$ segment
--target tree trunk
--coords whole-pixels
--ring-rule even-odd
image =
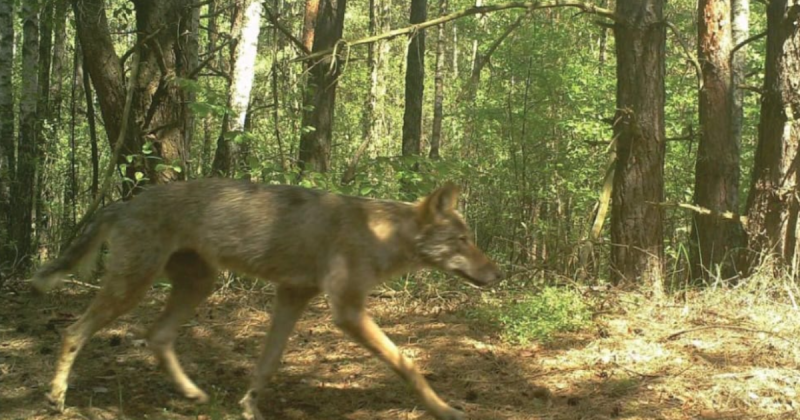
[[[39,34],[37,4],[33,1],[22,2],[21,14],[23,19],[22,62],[20,109],[20,132],[18,146],[18,157],[15,176],[11,191],[11,237],[15,247],[17,260],[21,263],[21,268],[26,268],[30,263],[30,258],[33,251],[32,244],[33,201],[35,190],[35,183],[37,164],[37,131],[36,116],[38,92],[38,66],[39,62],[38,51]]]
[[[46,213],[45,204],[53,201],[52,190],[49,186],[49,182],[45,177],[47,169],[52,163],[50,155],[50,143],[55,138],[52,129],[52,114],[50,108],[51,75],[50,70],[52,56],[53,20],[54,4],[49,2],[44,5],[40,17],[39,65],[37,115],[37,158],[38,162],[36,174],[35,229],[34,237],[38,252],[39,260],[47,259],[48,230],[50,215]]]
[[[83,53],[84,72],[88,73],[95,88],[110,148],[112,151],[120,133],[125,100],[125,91],[123,66],[116,53],[107,22],[104,0],[73,0],[73,8],[76,20],[76,28]],[[131,118],[123,138],[123,143],[117,163],[126,165],[123,176],[130,181],[136,179],[136,173],[147,173],[144,159],[135,159],[128,163],[126,156],[140,155],[142,148],[139,125],[135,123],[136,119]],[[134,189],[131,182],[123,182],[123,197],[128,198]]]
[[[79,93],[84,87],[84,77],[88,77],[83,70],[82,54],[79,42],[76,35],[74,40],[73,65],[73,71],[71,81],[70,110],[69,147],[70,151],[69,164],[69,175],[64,188],[64,202],[62,230],[62,243],[68,240],[73,236],[73,228],[76,222],[77,217],[76,210],[78,191],[77,168],[77,161],[76,156],[77,150],[76,135]]]
[[[58,122],[60,118],[63,91],[64,65],[66,58],[67,35],[66,28],[66,15],[68,6],[68,2],[64,1],[56,1],[53,19],[53,31],[54,37],[52,53],[50,96],[49,100],[50,106],[50,114],[54,122],[54,132],[58,132]]]
[[[747,204],[749,246],[756,254],[756,260],[772,255],[776,256],[779,262],[789,265],[793,275],[797,275],[797,258],[798,212],[800,205],[797,198],[800,172],[796,169],[800,136],[800,49],[800,32],[797,28],[800,11],[800,6],[789,0],[772,0],[767,7],[767,31],[765,73],[758,138],[751,186]]]
[[[363,136],[363,140],[348,163],[341,179],[341,184],[347,184],[353,181],[356,176],[359,161],[371,143],[373,143],[378,136],[377,130],[378,126],[378,102],[379,66],[381,54],[381,50],[383,46],[382,41],[368,44],[367,65],[369,70],[370,86],[364,106],[364,111],[362,115]],[[372,37],[377,34],[379,15],[379,9],[374,0],[369,0],[369,33]]]
[[[723,212],[737,212],[739,201],[739,144],[732,134],[732,103],[733,95],[731,81],[730,55],[732,48],[730,0],[701,0],[698,9],[698,56],[701,64],[703,84],[699,94],[699,121],[701,125],[695,176],[695,203],[716,213],[711,215],[694,213],[693,220],[691,258],[692,278],[707,278],[718,273],[729,279],[737,273],[729,252],[738,245],[738,221],[720,218],[717,214]]]
[[[235,173],[237,164],[242,162],[241,149],[244,138],[233,138],[243,132],[253,84],[258,41],[260,30],[260,19],[262,11],[262,2],[255,0],[238,0],[233,12],[231,36],[234,41],[231,51],[231,79],[229,87],[227,104],[231,114],[226,117],[223,122],[222,132],[218,139],[218,145],[211,171],[216,175],[231,176]]]
[[[10,241],[9,233],[10,223],[10,190],[15,167],[14,122],[12,72],[14,61],[14,39],[13,0],[0,0],[0,245],[0,286],[2,286],[3,272],[6,265],[10,265],[13,257],[13,252],[8,245]]]
[[[429,156],[433,159],[438,159],[440,155],[441,135],[443,119],[444,79],[444,68],[445,36],[445,25],[440,25],[437,29],[437,39],[435,71],[435,85],[434,102],[433,119],[430,151]],[[439,9],[439,15],[442,16],[446,14],[447,10],[447,0],[440,0]]]
[[[146,142],[152,142],[155,156],[161,159],[159,163],[167,164],[167,169],[155,170],[156,165],[148,165],[148,174],[152,183],[165,183],[185,178],[185,171],[189,158],[189,146],[186,142],[184,121],[188,109],[185,91],[170,80],[173,76],[186,77],[192,69],[187,68],[185,56],[186,39],[183,35],[190,31],[193,0],[135,0],[134,4],[136,11],[137,42],[142,44],[149,35],[154,37],[145,43],[151,48],[141,48],[140,61],[141,65],[133,99],[134,121],[138,121]],[[174,171],[173,167],[181,167]]]
[[[320,0],[306,0],[304,18],[303,24],[302,43],[307,50],[311,50],[313,48],[315,36],[315,29],[317,25],[318,12],[320,4]]]
[[[117,163],[126,164],[125,175],[128,181],[123,184],[123,196],[127,198],[138,190],[142,176],[147,176],[150,182],[163,183],[184,177],[185,171],[172,169],[176,167],[185,168],[188,161],[188,145],[185,141],[183,120],[187,110],[185,93],[172,80],[174,76],[185,77],[188,71],[184,55],[185,41],[180,38],[190,24],[191,0],[158,1],[154,0],[136,0],[134,4],[136,11],[137,44],[145,44],[140,50],[140,67],[138,79],[134,81],[132,113],[124,138],[124,143]],[[97,94],[109,142],[112,149],[120,133],[126,88],[123,68],[111,39],[103,0],[74,0],[77,29],[84,52],[84,60]],[[135,157],[129,164],[126,158],[127,154]],[[142,150],[147,142],[151,150]],[[145,158],[148,153],[157,159]],[[164,164],[160,167],[152,161]]]
[[[665,26],[663,22],[664,0],[617,0],[616,13],[620,19],[614,27],[617,62],[617,114],[615,118],[614,135],[617,139],[617,160],[613,185],[611,224],[612,247],[611,252],[612,279],[617,283],[641,281],[650,284],[656,291],[661,289],[663,246],[663,210],[655,204],[664,199],[664,169],[665,141],[664,109],[665,101]]]
[[[81,59],[82,72],[82,85],[84,90],[86,105],[86,114],[89,130],[91,152],[92,174],[92,178],[90,190],[93,198],[99,193],[99,157],[98,142],[96,126],[96,115],[92,85],[85,62]]]
[[[202,154],[202,167],[198,168],[201,174],[207,174],[211,169],[212,163],[212,145],[215,139],[212,125],[214,117],[210,114],[204,117],[203,122],[203,130],[204,132]],[[209,2],[207,14],[207,33],[208,43],[206,49],[206,54],[212,54],[219,55],[215,52],[217,45],[217,17],[216,0]],[[211,62],[217,64],[216,56]]]
[[[183,40],[185,47],[186,73],[194,72],[200,63],[199,56],[200,47],[199,38],[200,14],[200,6],[194,6],[188,13],[189,20]],[[193,112],[186,110],[184,113],[183,128],[185,141],[186,155],[188,156],[190,147],[194,142],[196,120]],[[185,92],[187,105],[195,102],[197,95],[195,89],[189,89]],[[187,166],[185,169],[187,174],[192,173],[194,167],[197,163],[187,158],[185,163]],[[193,80],[197,81],[197,75],[194,75]]]
[[[405,82],[405,105],[402,141],[402,157],[419,156],[421,149],[422,119],[422,112],[424,88],[424,63],[425,41],[425,30],[412,33],[408,49]],[[427,0],[411,0],[410,24],[425,22],[426,18]]]
[[[334,109],[338,79],[343,63],[336,57],[328,57],[310,63],[310,79],[304,101],[300,143],[298,157],[298,164],[301,170],[312,170],[326,173],[330,167],[332,130],[334,119]],[[332,48],[342,36],[346,4],[346,0],[321,0],[311,36],[313,43],[312,53]]]

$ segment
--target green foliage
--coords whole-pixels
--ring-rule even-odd
[[[572,289],[548,286],[538,293],[529,292],[518,294],[510,302],[495,300],[486,301],[481,307],[470,310],[469,316],[480,321],[485,322],[501,330],[502,339],[517,344],[524,344],[534,341],[550,341],[556,333],[577,331],[588,325],[591,319],[591,313],[590,308],[579,293]]]

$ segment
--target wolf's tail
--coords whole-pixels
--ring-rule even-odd
[[[96,256],[102,244],[107,238],[110,226],[115,221],[120,210],[124,203],[115,203],[100,210],[93,220],[88,224],[80,236],[74,239],[67,249],[56,259],[48,262],[39,269],[30,281],[34,289],[41,293],[46,293],[59,285],[67,274],[91,267],[96,261]]]

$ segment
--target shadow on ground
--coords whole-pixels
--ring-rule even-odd
[[[176,348],[186,370],[212,397],[210,404],[194,405],[180,397],[139,339],[162,307],[166,292],[155,289],[139,307],[96,336],[81,353],[74,368],[67,400],[68,410],[62,415],[49,414],[43,399],[59,346],[59,332],[82,312],[94,294],[90,290],[66,289],[46,297],[32,297],[22,289],[17,295],[6,293],[0,314],[0,419],[110,419],[114,418],[215,419],[238,418],[238,402],[248,385],[250,368],[260,350],[260,343],[268,326],[271,297],[268,292],[236,291],[215,294],[182,330]],[[470,419],[674,419],[693,418],[687,410],[693,406],[691,386],[676,393],[676,383],[681,383],[684,365],[629,363],[637,349],[637,333],[620,332],[626,343],[592,331],[565,335],[546,346],[511,346],[501,343],[493,332],[472,323],[452,307],[431,311],[426,302],[375,298],[371,310],[392,339],[423,368],[434,389],[446,400],[465,409]],[[267,419],[429,419],[409,390],[390,370],[332,327],[325,300],[317,299],[299,324],[286,353],[283,366],[269,389],[262,408]],[[689,349],[685,356],[713,366],[716,361],[702,362],[710,355]]]

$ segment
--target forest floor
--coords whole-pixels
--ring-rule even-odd
[[[469,419],[733,419],[800,418],[800,346],[800,313],[785,293],[787,303],[745,291],[703,291],[657,301],[643,294],[586,289],[585,296],[594,302],[594,320],[581,332],[560,334],[547,344],[511,345],[500,340],[498,332],[464,317],[464,308],[480,304],[480,291],[451,292],[420,298],[402,294],[373,297],[370,310],[389,335],[425,371],[434,389],[446,400],[466,410]],[[80,315],[95,291],[72,285],[45,297],[35,297],[19,285],[5,289],[0,297],[0,419],[235,419],[239,413],[238,401],[248,385],[249,372],[268,324],[272,293],[263,286],[250,290],[228,288],[215,293],[181,332],[176,348],[188,372],[212,397],[211,403],[196,406],[180,397],[144,345],[140,337],[159,312],[167,294],[163,287],[154,289],[137,309],[94,337],[79,356],[72,375],[65,414],[49,414],[43,397],[53,369],[62,329]],[[282,368],[272,384],[262,409],[268,419],[432,419],[392,372],[334,328],[324,299],[316,298],[290,341]]]

